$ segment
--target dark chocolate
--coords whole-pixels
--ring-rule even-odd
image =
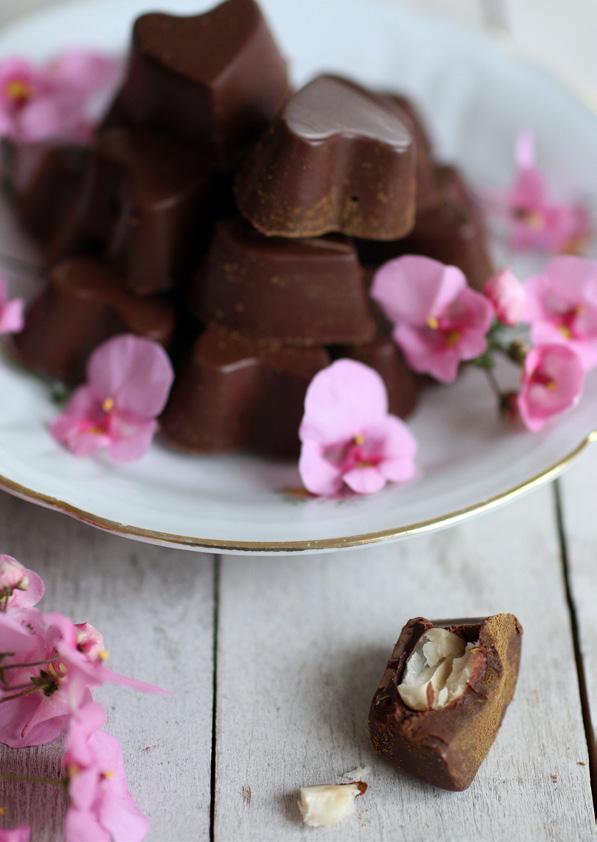
[[[372,341],[361,345],[340,346],[332,349],[332,353],[335,358],[348,358],[356,360],[374,369],[381,377],[387,389],[390,413],[406,419],[416,408],[421,387],[421,381],[407,366],[400,350],[392,339],[379,333]]]
[[[306,389],[314,375],[329,363],[329,355],[321,348],[294,348],[282,346],[268,346],[212,328],[204,332],[195,343],[176,380],[169,403],[161,420],[162,433],[168,443],[180,449],[194,453],[217,453],[243,449],[272,457],[295,458],[299,449],[298,431],[303,414]]]
[[[366,264],[376,266],[401,255],[414,254],[430,257],[445,264],[457,266],[466,276],[470,286],[480,291],[494,270],[489,251],[488,238],[482,212],[463,176],[456,168],[449,166],[439,166],[436,170],[439,182],[441,199],[438,203],[424,209],[417,216],[415,227],[409,236],[399,240],[381,243],[361,241],[357,244],[362,261]]]
[[[412,100],[403,95],[392,92],[381,92],[377,94],[381,102],[396,113],[407,125],[415,141],[416,147],[416,199],[417,213],[430,206],[437,203],[440,199],[439,191],[440,187],[437,172],[433,160],[432,143],[424,121],[417,107]]]
[[[170,304],[162,298],[154,297],[137,298],[126,292],[120,279],[104,266],[91,258],[71,258],[56,266],[52,272],[47,286],[28,308],[24,330],[13,339],[18,358],[26,366],[39,374],[74,385],[84,380],[87,357],[100,344],[118,333],[132,333],[168,345],[174,330],[174,313]]]
[[[375,327],[369,312],[368,297],[356,250],[351,241],[340,237],[296,240],[264,237],[241,220],[227,220],[218,225],[210,251],[196,278],[190,307],[202,323],[214,323],[256,338],[280,339],[287,343],[309,344],[360,343],[373,339]]]
[[[412,229],[414,221],[416,181],[416,146],[406,123],[374,94],[343,78],[327,75],[317,78],[291,97],[274,123],[248,155],[236,182],[236,199],[240,211],[257,229],[268,236],[313,237],[333,232],[377,240],[389,240],[404,236]]]
[[[196,257],[197,248],[203,239],[200,231],[208,226],[204,218],[208,195],[209,181],[205,166],[191,147],[167,136],[138,130],[109,130],[100,135],[95,148],[92,163],[76,209],[71,215],[69,227],[65,227],[62,242],[56,244],[54,258],[58,259],[74,253],[96,252],[123,278],[128,290],[141,296],[172,290],[185,280]]]
[[[79,197],[83,181],[93,154],[89,147],[73,144],[62,144],[57,146],[40,145],[32,149],[28,147],[16,149],[13,174],[17,216],[25,231],[41,247],[43,254],[50,255],[54,252],[56,238],[61,238],[61,231]]]
[[[493,743],[507,707],[513,696],[518,673],[523,629],[512,614],[499,614],[479,619],[431,621],[421,618],[410,620],[403,630],[391,656],[372,702],[369,715],[369,729],[373,748],[384,755],[398,768],[436,786],[450,790],[463,790],[469,786]],[[444,707],[425,710],[413,710],[404,703],[398,690],[408,659],[421,635],[430,629],[439,626],[457,634],[468,643],[477,643],[484,658],[484,668],[473,677],[464,694]]]
[[[193,141],[219,166],[228,167],[236,161],[243,150],[266,128],[289,94],[286,64],[279,51],[262,13],[254,0],[227,0],[204,14],[182,17],[159,13],[144,14],[135,22],[129,67],[124,83],[106,120],[106,125],[126,124],[171,132]]]

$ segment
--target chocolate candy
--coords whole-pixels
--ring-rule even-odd
[[[433,162],[432,144],[425,124],[416,106],[412,100],[403,95],[392,92],[381,92],[377,94],[379,101],[397,114],[409,128],[416,144],[416,196],[417,214],[423,209],[439,201],[439,182],[435,166]]]
[[[92,153],[88,147],[72,144],[62,144],[54,146],[39,146],[32,150],[28,147],[16,148],[13,175],[16,197],[16,212],[22,226],[48,256],[53,252],[55,239],[61,237],[61,231],[78,198],[85,173],[90,164]]]
[[[275,122],[251,151],[237,179],[236,197],[239,210],[259,230],[268,236],[313,237],[336,231],[349,235],[377,240],[389,240],[404,236],[413,228],[415,208],[416,147],[406,123],[374,94],[345,79],[334,76],[320,76],[298,92],[288,101]]]
[[[13,339],[17,355],[23,364],[37,373],[71,384],[76,384],[84,379],[86,362],[89,355],[98,345],[112,336],[121,333],[132,333],[167,345],[174,331],[174,314],[170,304],[159,297],[136,298],[124,290],[122,281],[103,265],[91,258],[83,257],[68,260],[58,265],[52,272],[47,287],[27,310],[25,329]]]
[[[512,614],[497,614],[489,617],[476,619],[431,621],[421,618],[410,620],[402,631],[372,702],[369,715],[369,729],[373,748],[387,757],[397,767],[436,786],[450,790],[463,790],[469,786],[494,741],[506,709],[513,696],[519,668],[522,628]]]
[[[390,413],[406,419],[414,410],[417,404],[421,386],[419,378],[408,368],[399,349],[391,338],[380,333],[372,341],[361,345],[340,346],[332,349],[332,353],[335,358],[347,357],[358,361],[376,370],[384,382],[387,389]]]
[[[134,24],[131,55],[127,76],[106,121],[106,125],[125,124],[161,129],[195,141],[218,165],[226,167],[235,162],[241,153],[271,121],[289,94],[286,64],[279,52],[262,13],[254,0],[228,0],[207,13],[189,17],[180,17],[159,13],[142,15]]]
[[[204,332],[195,343],[188,359],[181,368],[161,423],[162,432],[167,442],[183,450],[196,453],[211,453],[247,449],[260,454],[277,457],[295,457],[299,448],[298,431],[303,414],[306,389],[314,375],[329,363],[329,355],[321,348],[304,349],[261,344],[242,337],[212,328]]]
[[[208,256],[197,276],[192,297],[192,310],[203,323],[218,323],[228,329],[258,338],[280,339],[287,343],[310,344],[355,343],[366,342],[373,338],[375,328],[370,315],[363,274],[354,245],[346,238],[305,239],[295,240],[265,237],[240,220],[228,220],[219,224]]]
[[[128,290],[140,295],[153,294],[173,289],[185,279],[202,238],[198,234],[206,224],[202,219],[208,195],[208,176],[204,165],[191,147],[167,136],[138,130],[109,130],[98,139],[88,177],[79,202],[60,243],[56,245],[54,258],[82,252],[99,252],[104,260],[121,275]]]
[[[440,166],[436,169],[440,190],[440,202],[422,210],[417,217],[415,227],[408,237],[393,242],[379,243],[360,241],[357,245],[361,259],[367,265],[379,265],[395,257],[405,254],[415,254],[427,256],[444,263],[459,267],[466,276],[470,286],[480,291],[494,270],[488,248],[487,235],[482,213],[462,175],[456,168],[449,166]]]

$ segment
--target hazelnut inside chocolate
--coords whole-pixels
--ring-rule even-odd
[[[403,702],[411,709],[420,711],[443,708],[460,698],[465,693],[473,678],[478,678],[485,667],[485,657],[481,651],[478,642],[467,642],[461,637],[445,628],[431,628],[420,636],[407,661],[398,691]]]

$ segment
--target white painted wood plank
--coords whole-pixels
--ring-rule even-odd
[[[564,533],[568,560],[570,587],[578,622],[579,640],[583,660],[590,715],[593,728],[597,728],[597,522],[596,514],[597,498],[597,448],[594,444],[560,482]],[[597,746],[594,746],[595,756],[595,772],[597,777]]]
[[[111,668],[172,690],[171,697],[144,696],[121,688],[104,688],[96,697],[106,705],[109,713],[108,730],[122,741],[130,787],[139,805],[152,821],[151,839],[161,842],[198,842],[209,839],[213,631],[213,558],[138,544],[109,536],[66,518],[0,494],[0,552],[8,552],[42,573],[48,586],[44,607],[72,615],[76,621],[90,621],[103,631],[111,657]],[[35,842],[58,842],[62,817],[53,788],[36,785],[21,787],[8,784],[0,794],[0,804],[7,808],[6,824],[35,821]],[[45,776],[58,771],[59,756],[55,747],[23,751],[0,748],[0,767]]]
[[[216,824],[216,841],[276,840],[282,842],[305,838],[295,803],[299,785],[334,782],[338,775],[359,765],[371,765],[370,790],[358,805],[358,817],[325,832],[325,840],[384,840],[422,842],[526,839],[577,842],[592,838],[593,814],[583,729],[567,609],[563,591],[551,489],[544,489],[493,514],[445,532],[397,545],[323,557],[223,560],[219,629]],[[370,700],[401,627],[410,616],[475,616],[509,610],[517,614],[526,629],[520,685],[495,745],[469,792],[456,794],[437,791],[397,773],[368,749],[367,714]]]

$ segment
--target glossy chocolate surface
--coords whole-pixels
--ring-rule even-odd
[[[329,363],[329,355],[321,348],[304,349],[281,346],[268,346],[212,328],[205,331],[196,341],[186,362],[182,365],[161,423],[162,433],[168,443],[185,451],[196,453],[216,453],[243,449],[273,457],[295,457],[299,449],[298,429],[303,415],[305,392],[312,377]]]
[[[191,302],[192,310],[203,323],[218,323],[228,329],[258,338],[280,339],[287,343],[309,344],[356,343],[365,342],[373,338],[375,328],[369,310],[368,297],[356,250],[351,241],[340,237],[294,240],[264,237],[240,219],[223,221],[218,225],[210,251],[196,277]]]
[[[334,76],[320,76],[292,96],[274,123],[249,154],[237,179],[236,196],[239,209],[256,228],[268,236],[313,237],[333,232],[378,240],[386,240],[404,236],[412,229],[415,214],[416,154],[415,142],[404,120],[374,94],[348,80]]]
[[[440,197],[439,192],[440,188],[439,181],[433,159],[432,143],[425,124],[417,107],[413,101],[405,96],[394,92],[380,92],[376,95],[384,105],[394,111],[397,115],[408,127],[415,141],[416,147],[416,199],[417,213],[439,201]]]
[[[174,329],[174,313],[170,304],[163,299],[156,297],[137,298],[126,292],[120,279],[104,266],[91,258],[71,258],[56,266],[52,272],[47,286],[28,308],[25,329],[13,339],[17,355],[22,363],[37,373],[73,385],[83,381],[88,355],[100,344],[112,336],[122,333],[132,333],[166,345],[170,342]]]
[[[135,22],[130,60],[127,76],[106,121],[110,126],[123,123],[172,132],[193,141],[219,166],[228,168],[271,121],[289,93],[286,65],[255,0],[227,0],[204,14],[187,17],[158,13],[145,14]]]
[[[450,790],[464,790],[470,785],[494,741],[506,709],[514,694],[520,661],[522,627],[512,614],[499,614],[484,618],[432,621],[422,618],[411,619],[404,628],[388,662],[386,669],[372,702],[369,715],[369,729],[373,748],[384,755],[398,768],[436,786]],[[398,691],[407,661],[421,635],[436,626],[449,629],[469,643],[477,643],[485,659],[484,670],[475,677],[462,695],[444,707],[426,710],[413,710],[404,703]]]
[[[332,349],[332,353],[335,358],[348,358],[356,360],[374,369],[381,377],[385,384],[388,394],[389,410],[391,414],[406,418],[413,412],[416,407],[421,389],[421,381],[407,366],[401,352],[391,337],[385,336],[380,332],[372,341],[361,345],[338,346]]]

